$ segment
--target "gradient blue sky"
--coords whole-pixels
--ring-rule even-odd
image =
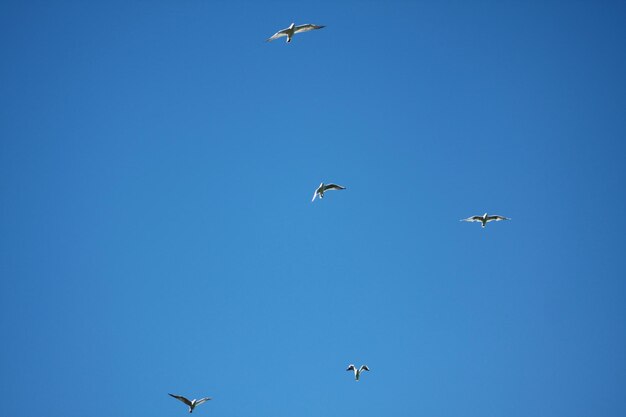
[[[186,409],[166,393],[215,397],[195,412],[213,417],[626,416],[626,24],[625,2],[428,1],[235,2],[205,1],[3,1],[0,5],[0,381],[2,416],[124,417],[185,415]],[[263,40],[292,22],[328,25],[322,30],[267,44]],[[458,219],[487,211],[512,217],[513,221],[489,224],[486,230]],[[312,192],[321,181],[334,181],[349,188],[311,204]],[[371,370],[357,385],[344,367],[367,362]]]

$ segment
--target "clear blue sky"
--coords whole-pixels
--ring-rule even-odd
[[[215,397],[195,413],[215,417],[433,417],[626,416],[626,6],[625,2],[409,1],[252,2],[178,1],[5,1],[0,4],[0,378],[1,416],[125,417],[185,415],[186,409],[166,393]],[[264,40],[292,22],[328,25],[323,30],[296,36],[291,44]],[[486,211],[511,217],[513,221],[488,224],[487,229],[457,220]],[[321,181],[334,181],[348,188],[311,203],[312,192]],[[350,363],[370,365],[371,371],[357,384],[344,369]]]

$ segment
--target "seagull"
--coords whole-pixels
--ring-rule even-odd
[[[324,198],[324,193],[329,190],[343,190],[347,187],[345,187],[335,184],[324,184],[323,181],[315,191],[312,199],[312,203],[319,194],[320,199]]]
[[[182,396],[172,394],[168,393],[171,397],[175,398],[184,403],[189,407],[189,413],[192,413],[195,407],[211,399],[210,397],[205,397],[198,400],[194,399],[190,401],[186,398]]]
[[[286,43],[289,43],[294,35],[294,34],[323,28],[326,26],[322,25],[306,24],[295,26],[295,23],[291,23],[291,24],[288,28],[282,29],[266,40],[269,42],[281,37],[286,36],[287,38]]]
[[[509,220],[511,219],[503,216],[495,215],[488,215],[486,212],[484,215],[480,216],[472,216],[468,218],[459,220],[462,221],[471,222],[475,222],[477,221],[482,223],[482,228],[486,228],[485,227],[488,222],[494,221]]]
[[[369,371],[369,367],[368,369],[367,365],[362,365],[357,371],[357,368],[352,364],[350,364],[346,370],[346,371],[350,371],[351,369],[354,373],[356,382],[357,381],[359,381],[360,375],[362,371]]]

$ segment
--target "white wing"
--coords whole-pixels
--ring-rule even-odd
[[[365,370],[365,371],[369,371],[369,367],[368,369],[367,365],[362,365],[359,370],[359,372],[361,372]]]
[[[479,216],[472,216],[470,217],[465,219],[461,219],[460,221],[473,222],[478,221],[482,221],[482,218]]]
[[[211,398],[209,397],[205,397],[203,398],[198,400],[195,405],[197,406],[207,401],[211,400]]]
[[[488,222],[493,221],[510,220],[510,219],[503,216],[495,215],[491,215],[493,216],[488,216],[486,221]]]
[[[281,30],[276,33],[266,40],[268,42],[272,41],[281,37],[287,36],[287,34],[288,28]]]
[[[324,25],[304,24],[303,25],[299,25],[294,28],[294,33],[299,33],[313,30],[320,29],[325,27]]]
[[[314,194],[313,199],[310,201],[314,201],[319,192],[326,189],[324,186],[324,183],[322,182],[315,191]]]

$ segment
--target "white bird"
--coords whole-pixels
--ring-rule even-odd
[[[343,190],[347,188],[336,184],[324,184],[323,181],[315,191],[312,199],[312,203],[319,194],[320,199],[324,198],[324,193],[329,190]]]
[[[477,221],[482,223],[482,228],[484,228],[488,222],[494,221],[509,220],[511,219],[503,216],[495,215],[488,215],[486,212],[484,215],[480,216],[472,216],[468,218],[459,220],[462,221],[471,222],[475,222]]]
[[[292,37],[297,33],[305,32],[318,29],[324,28],[326,26],[322,25],[306,24],[295,26],[295,23],[292,23],[289,27],[281,30],[276,33],[266,40],[269,42],[281,37],[286,36],[287,38],[286,43],[291,42]]]
[[[195,399],[191,400],[191,401],[186,398],[182,396],[172,394],[168,393],[171,397],[175,398],[184,403],[189,407],[189,413],[192,413],[195,407],[211,399],[210,397],[205,397],[197,400]]]
[[[346,370],[346,371],[350,371],[351,369],[354,373],[356,382],[357,381],[359,381],[360,375],[362,371],[369,371],[369,367],[368,369],[367,365],[363,365],[358,369],[352,364],[350,364]]]

